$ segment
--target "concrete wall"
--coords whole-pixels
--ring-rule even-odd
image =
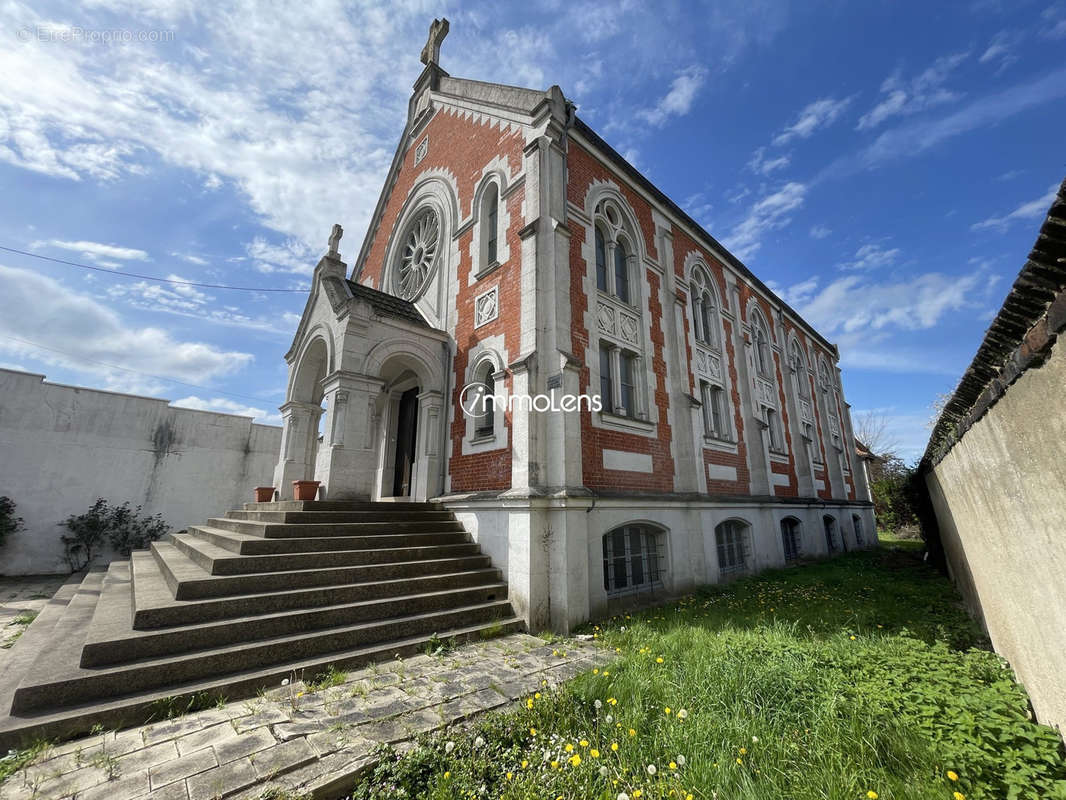
[[[998,653],[1008,659],[1027,688],[1040,721],[1066,729],[1066,471],[1063,447],[1066,439],[1066,346],[1061,335],[1043,366],[1027,369],[925,476],[935,511],[949,570],[972,613],[982,620]]]
[[[10,538],[0,551],[0,575],[67,572],[60,535],[67,531],[58,524],[70,515],[84,513],[98,497],[142,506],[148,514],[160,513],[175,530],[200,522],[253,499],[252,488],[269,484],[280,446],[281,428],[253,424],[250,418],[170,407],[168,401],[47,383],[42,375],[0,369],[0,494],[14,499],[27,528]]]

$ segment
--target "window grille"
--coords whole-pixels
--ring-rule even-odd
[[[830,516],[824,516],[823,520],[827,549],[829,553],[837,552],[838,548],[836,526],[836,520]]]
[[[795,561],[799,558],[801,550],[801,544],[800,525],[799,521],[794,518],[789,517],[782,520],[780,524],[783,550],[786,563],[790,563]]]
[[[498,190],[494,185],[489,201],[487,220],[487,229],[486,264],[491,265],[497,261],[498,223],[498,207],[499,199]]]
[[[738,520],[729,520],[719,524],[715,530],[719,569],[722,574],[736,573],[746,570],[750,559],[748,525]]]
[[[665,536],[660,532],[646,526],[632,525],[618,528],[605,534],[602,539],[604,588],[608,595],[615,596],[651,590],[662,586],[662,572],[664,561]]]

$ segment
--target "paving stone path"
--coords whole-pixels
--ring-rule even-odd
[[[552,687],[609,660],[609,654],[589,641],[569,640],[552,644],[524,633],[457,647],[449,652],[395,660],[347,673],[339,684],[313,692],[298,678],[249,701],[241,701],[141,727],[96,735],[47,748],[35,761],[0,784],[1,800],[133,800],[207,800],[237,798],[252,800],[273,789],[330,800],[346,795],[363,772],[374,765],[373,752],[380,742],[409,747],[416,735],[462,722],[479,713],[506,706],[544,686]]]

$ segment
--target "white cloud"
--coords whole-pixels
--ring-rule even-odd
[[[1057,195],[1059,188],[1059,184],[1052,184],[1046,193],[1040,197],[1022,204],[1009,213],[999,217],[993,216],[972,225],[971,230],[981,230],[992,229],[1002,232],[1007,230],[1013,222],[1020,221],[1041,219],[1046,216],[1049,208]]]
[[[1059,2],[1050,6],[1042,12],[1042,18],[1044,22],[1044,26],[1041,33],[1042,36],[1053,39],[1066,38],[1066,3]]]
[[[296,239],[289,239],[279,245],[270,243],[261,237],[256,237],[252,242],[246,245],[246,252],[255,263],[256,268],[263,272],[290,272],[308,275],[312,273],[317,262],[311,247]]]
[[[784,290],[781,296],[818,330],[829,337],[856,335],[855,344],[868,345],[867,337],[878,332],[926,330],[935,327],[948,312],[975,308],[989,288],[985,269],[980,267],[964,275],[949,275],[938,272],[923,273],[899,279],[878,281],[875,273],[871,275],[852,274],[836,278],[823,286],[819,277],[810,278]]]
[[[0,284],[5,286],[5,311],[0,317],[0,350],[24,357],[29,357],[102,378],[108,387],[127,391],[159,393],[161,385],[158,381],[117,367],[187,382],[198,382],[234,373],[254,361],[251,354],[222,350],[210,344],[179,340],[158,327],[135,328],[129,325],[113,310],[86,296],[73,292],[69,286],[33,271],[0,266]],[[28,340],[51,350],[38,349],[15,339]]]
[[[943,142],[982,127],[995,124],[1014,115],[1056,99],[1066,96],[1066,68],[1060,68],[1029,83],[1016,85],[1005,90],[976,100],[959,110],[938,119],[909,123],[884,131],[869,145],[852,156],[844,156],[828,166],[818,178],[846,176],[855,172],[880,166],[896,160],[911,158],[927,151]]]
[[[811,227],[809,233],[811,237],[817,240],[821,240],[826,238],[832,234],[832,230],[824,225],[816,225]]]
[[[88,241],[65,241],[53,239],[48,241],[36,241],[31,244],[31,249],[39,249],[46,246],[80,253],[83,257],[108,266],[117,266],[114,261],[102,261],[101,259],[135,260],[144,261],[149,260],[149,254],[144,250]]]
[[[774,137],[772,144],[779,146],[787,143],[795,138],[808,138],[820,128],[830,125],[840,117],[850,104],[853,98],[848,97],[843,99],[823,98],[815,101],[807,105],[800,113],[796,121]]]
[[[900,252],[899,248],[886,249],[877,243],[862,245],[856,252],[852,260],[839,265],[841,269],[863,271],[885,268],[893,264]]]
[[[254,418],[256,423],[271,425],[282,425],[280,413],[270,413],[265,410],[228,399],[218,397],[206,399],[193,395],[170,402],[172,406],[196,410],[216,412]]]
[[[171,256],[199,266],[206,266],[209,262],[205,259],[195,255],[191,254],[176,252],[171,252]]]
[[[749,168],[754,172],[766,176],[777,170],[788,166],[790,162],[790,155],[786,154],[781,155],[774,158],[766,158],[766,147],[759,147],[753,154],[752,158],[748,163]]]
[[[942,87],[950,74],[970,56],[968,51],[938,58],[932,65],[909,81],[904,81],[898,71],[884,80],[880,90],[885,97],[860,119],[856,129],[862,130],[874,128],[895,115],[908,115],[959,99],[962,95]]]
[[[806,190],[806,185],[796,182],[789,182],[775,192],[764,197],[753,205],[746,216],[722,242],[735,255],[741,259],[749,258],[760,248],[762,236],[769,231],[786,226],[791,221],[790,213],[804,204]]]
[[[1014,53],[1014,49],[1020,44],[1022,38],[1019,34],[1008,31],[1001,31],[994,36],[987,47],[978,59],[979,63],[984,64],[999,63],[995,73],[998,75],[1019,59]]]
[[[637,116],[654,126],[663,126],[670,116],[683,116],[689,112],[697,95],[707,76],[707,70],[699,65],[691,65],[676,75],[667,94],[661,98],[654,108],[639,110]]]

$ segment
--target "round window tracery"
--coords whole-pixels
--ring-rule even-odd
[[[395,270],[393,283],[396,294],[404,299],[411,300],[418,296],[428,282],[434,269],[439,248],[440,228],[439,219],[433,208],[426,208],[418,213],[409,225],[403,240]]]

